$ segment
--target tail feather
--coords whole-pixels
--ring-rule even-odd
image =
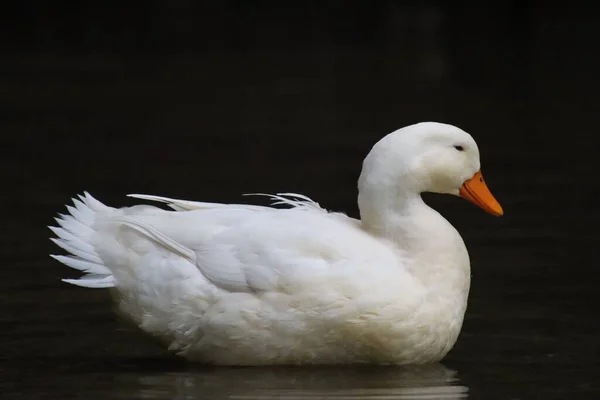
[[[57,237],[50,240],[69,253],[69,255],[51,255],[55,260],[86,274],[78,279],[62,279],[65,282],[80,286],[94,288],[115,287],[114,277],[95,250],[92,241],[94,225],[99,212],[113,210],[95,199],[85,191],[78,199],[72,199],[74,206],[67,206],[69,215],[61,214],[55,219],[59,226],[53,226],[49,227]]]
[[[70,233],[66,230],[62,228],[50,226],[49,228],[58,236],[61,238],[59,239],[52,238],[51,240],[56,240],[62,243],[67,243],[72,246],[85,253],[91,254],[95,254],[94,247],[90,244],[83,241],[79,239]],[[71,251],[66,249],[64,250]]]
[[[93,230],[88,226],[74,218],[72,215],[59,214],[59,217],[54,219],[59,225],[70,233],[80,237],[86,235],[84,236],[88,236],[92,234]]]
[[[78,286],[89,288],[108,288],[115,287],[116,284],[113,276],[112,275],[108,276],[103,276],[99,278],[88,278],[88,276],[84,276],[78,279],[62,279],[63,282],[72,284]]]
[[[60,247],[64,250],[70,253],[80,259],[88,260],[91,262],[98,264],[102,264],[103,262],[99,256],[92,251],[86,251],[83,249],[76,247],[78,243],[71,241],[62,239],[51,238],[51,241]]]
[[[96,263],[83,260],[76,257],[65,256],[57,255],[51,255],[51,257],[64,264],[70,267],[86,273],[101,274],[105,274],[110,273],[105,266]]]

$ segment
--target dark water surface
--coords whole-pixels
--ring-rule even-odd
[[[446,399],[463,398],[506,399],[551,399],[596,398],[600,395],[598,348],[600,326],[596,304],[599,234],[597,159],[598,57],[593,51],[600,26],[585,8],[554,9],[530,2],[449,8],[424,1],[418,6],[382,1],[367,8],[356,4],[273,9],[234,3],[204,8],[178,1],[169,6],[156,2],[140,11],[30,9],[13,10],[14,22],[2,27],[5,49],[1,66],[0,175],[3,212],[3,278],[0,282],[0,392],[2,398],[160,399],[231,398]],[[383,134],[423,119],[453,123],[473,134],[479,144],[486,181],[505,209],[505,217],[495,219],[459,199],[431,195],[426,198],[460,230],[471,253],[473,276],[469,308],[458,344],[441,365],[400,368],[216,368],[190,365],[172,356],[114,316],[106,291],[81,289],[59,282],[76,274],[47,257],[54,249],[46,228],[70,197],[86,189],[110,206],[132,205],[123,195],[134,192],[210,201],[240,202],[240,193],[292,191],[307,194],[326,207],[356,216],[356,182],[363,157]]]

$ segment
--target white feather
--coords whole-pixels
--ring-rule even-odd
[[[70,215],[59,214],[59,218],[54,218],[60,227],[49,227],[57,237],[50,240],[72,255],[71,256],[51,255],[56,260],[70,267],[85,273],[80,279],[67,279],[63,281],[81,286],[97,288],[114,287],[114,279],[110,270],[104,265],[104,261],[97,253],[92,243],[95,232],[94,225],[97,212],[103,210],[110,210],[110,208],[103,205],[86,193],[85,197],[80,196],[81,200],[72,199],[75,207],[67,206]]]
[[[87,261],[72,257],[56,255],[51,255],[51,257],[64,264],[70,267],[78,270],[83,272],[90,273],[100,274],[106,272],[106,268],[99,264]]]
[[[322,209],[319,204],[308,197],[304,195],[293,193],[279,193],[275,194],[255,193],[244,194],[247,196],[262,196],[267,197],[273,200],[272,205],[287,205],[294,208],[309,208],[315,210],[326,212],[326,210]]]
[[[205,202],[200,202],[170,198],[159,196],[140,194],[129,194],[128,197],[164,203],[176,211],[188,211],[201,209],[222,208],[232,209],[233,208],[239,208],[258,211],[264,211],[265,207],[261,206],[242,204],[229,204]],[[293,193],[279,193],[275,194],[255,193],[248,193],[243,196],[261,196],[268,197],[275,201],[271,205],[288,205],[292,207],[309,207],[320,210],[326,211],[321,208],[319,204],[308,197],[304,195]]]
[[[119,222],[139,232],[167,249],[188,259],[194,263],[196,257],[193,251],[178,243],[156,229],[152,226],[143,222],[141,220],[130,217],[117,217],[110,219],[114,222]]]
[[[58,239],[50,239],[53,241],[62,243],[67,244],[82,252],[86,254],[86,256],[82,256],[82,258],[87,258],[87,256],[96,257],[94,249],[92,245],[86,242],[70,233],[66,230],[62,228],[50,226],[49,228],[60,238]],[[64,250],[72,251],[68,249]]]
[[[62,279],[63,282],[72,284],[77,286],[89,288],[94,288],[98,289],[115,287],[116,283],[112,275],[106,276],[105,275],[98,278],[91,278],[88,276],[84,276],[78,279]]]
[[[54,219],[59,225],[70,233],[77,236],[88,236],[92,234],[93,230],[89,227],[79,221],[72,216],[69,215],[59,214],[59,217]]]
[[[201,202],[168,198],[166,197],[141,194],[127,194],[128,197],[164,203],[176,211],[187,211],[203,209],[220,208],[240,208],[260,211],[265,207],[240,204],[228,204],[205,202]]]
[[[102,264],[103,262],[98,255],[91,252],[86,252],[76,247],[76,245],[72,245],[70,241],[55,238],[51,238],[51,241],[66,251],[81,259],[87,260],[90,262],[97,264]]]

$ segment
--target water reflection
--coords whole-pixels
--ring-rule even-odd
[[[220,368],[172,373],[165,373],[137,376],[125,374],[119,376],[117,386],[131,389],[123,391],[131,396],[147,399],[195,399],[200,398],[223,399],[314,399],[325,398],[348,399],[452,399],[467,398],[468,387],[460,385],[455,372],[439,364],[424,366],[412,367],[365,367],[343,368],[338,367],[306,368]]]

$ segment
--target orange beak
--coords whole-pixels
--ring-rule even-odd
[[[482,176],[481,171],[478,171],[473,177],[465,182],[459,190],[459,195],[463,198],[473,203],[494,216],[503,216],[503,210],[501,206],[491,193],[488,188]]]

